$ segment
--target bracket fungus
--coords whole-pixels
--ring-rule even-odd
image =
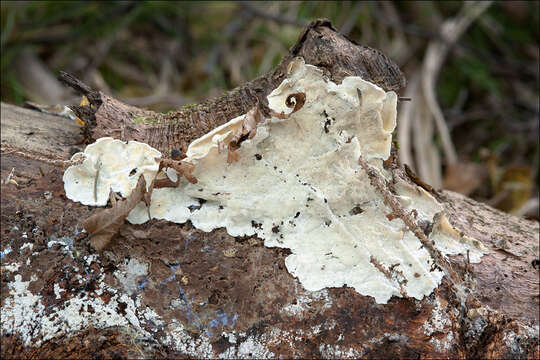
[[[181,177],[177,187],[157,188],[152,191],[150,212],[142,200],[126,218],[133,224],[145,223],[151,217],[181,223],[191,221],[194,226],[207,232],[224,226],[231,236],[256,235],[264,240],[265,246],[287,248],[292,252],[286,259],[287,270],[308,290],[314,291],[329,287],[351,286],[359,293],[374,297],[377,303],[385,303],[393,296],[406,296],[420,299],[429,294],[440,284],[444,273],[434,265],[434,258],[400,217],[387,216],[392,213],[358,161],[362,157],[385,181],[392,182],[392,173],[383,167],[383,161],[390,156],[392,134],[396,125],[397,95],[359,77],[346,77],[339,85],[326,78],[320,69],[296,58],[289,64],[287,78],[267,97],[272,116],[258,119],[255,131],[246,114],[233,119],[191,143],[183,161],[193,165],[194,184]],[[127,196],[142,172],[148,185],[159,169],[159,154],[154,149],[135,142],[119,145],[113,139],[101,139],[86,149],[89,162],[67,170],[64,180],[69,199],[91,205],[105,205],[108,191],[120,191],[122,196]],[[471,261],[478,262],[486,250],[479,241],[460,236],[444,216],[442,205],[424,189],[398,179],[394,185],[395,197],[406,212],[414,214],[416,220],[433,224],[429,239],[443,255],[470,254]],[[97,201],[92,201],[92,168],[97,160],[102,153]],[[233,162],[226,150],[233,138],[237,141]],[[302,104],[295,106],[290,101],[290,94],[302,94]],[[158,176],[175,177],[174,170],[169,169]],[[251,127],[239,145],[238,134],[246,133],[245,124]],[[130,169],[137,169],[133,179],[129,175]]]

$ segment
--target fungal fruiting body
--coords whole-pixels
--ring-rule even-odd
[[[347,285],[364,295],[373,296],[378,303],[385,303],[393,296],[407,296],[421,299],[432,292],[441,282],[443,272],[433,267],[433,258],[400,218],[389,216],[391,211],[357,162],[361,155],[384,179],[392,180],[392,174],[383,167],[383,161],[389,157],[393,132],[396,125],[396,95],[358,77],[347,77],[339,85],[326,78],[321,70],[296,57],[289,65],[287,77],[268,97],[268,104],[273,113],[286,115],[261,119],[251,137],[244,140],[236,151],[235,161],[230,161],[226,146],[245,124],[246,115],[239,116],[196,140],[188,148],[184,161],[193,165],[193,175],[198,181],[194,184],[181,177],[178,187],[153,189],[149,212],[144,202],[139,203],[126,218],[135,225],[146,222],[150,213],[153,218],[183,223],[189,220],[197,228],[207,232],[223,226],[231,236],[255,235],[263,239],[265,246],[287,248],[292,252],[286,259],[287,270],[308,290]],[[401,206],[407,211],[415,214],[416,221],[434,224],[429,239],[435,242],[435,246],[443,255],[470,254],[471,262],[478,262],[486,249],[477,241],[460,235],[445,218],[442,205],[425,190],[413,184],[398,180],[394,187]],[[90,180],[81,180],[74,186],[75,172],[81,176],[92,175],[68,169],[64,178],[70,199],[88,204]],[[136,173],[151,177],[159,163],[154,149],[145,147],[144,154],[130,160],[123,168],[134,168]],[[98,181],[99,194],[125,187],[126,181],[123,175],[118,186],[112,181]],[[302,107],[293,113],[286,101],[290,94],[305,94],[305,101]],[[108,138],[95,142],[93,152],[100,144],[121,143],[123,147],[136,146]],[[111,173],[113,165],[102,160],[100,176]],[[157,176],[168,176],[175,182],[177,174],[170,168]],[[79,166],[93,167],[91,162]],[[102,148],[104,158],[108,145]]]

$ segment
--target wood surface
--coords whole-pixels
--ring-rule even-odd
[[[188,223],[182,225],[154,220],[142,225],[126,225],[105,251],[96,254],[80,229],[81,222],[97,210],[66,199],[62,180],[63,168],[53,161],[66,160],[86,143],[103,136],[142,141],[168,154],[175,148],[184,151],[192,140],[250,109],[259,100],[263,105],[266,97],[284,78],[286,64],[295,56],[303,56],[306,62],[323,68],[330,78],[338,82],[348,75],[357,75],[395,92],[406,85],[400,70],[379,51],[358,45],[336,32],[326,19],[311,23],[275,70],[220,97],[195,106],[164,115],[126,105],[105,94],[94,91],[65,73],[61,79],[88,97],[92,107],[72,107],[88,125],[83,129],[75,121],[1,103],[1,179],[6,180],[13,168],[12,182],[1,184],[1,249],[13,249],[2,258],[1,300],[3,308],[18,274],[23,281],[30,281],[28,290],[39,297],[43,308],[37,315],[24,317],[14,334],[2,333],[2,358],[185,357],[291,357],[439,358],[538,358],[539,295],[539,223],[514,217],[447,190],[438,194],[452,224],[466,235],[482,241],[490,251],[479,264],[469,264],[464,256],[449,257],[450,262],[469,287],[470,296],[461,303],[447,280],[423,301],[393,297],[388,304],[379,304],[347,287],[308,292],[285,268],[286,249],[266,248],[258,237],[232,237],[222,228],[205,234]],[[39,319],[62,312],[75,299],[81,299],[80,325],[65,325],[58,334],[50,334]],[[130,275],[129,261],[147,266],[144,275]],[[113,315],[127,320],[112,326],[100,326]],[[393,158],[393,175],[407,178]],[[143,312],[151,308],[161,320],[149,319]],[[109,314],[94,306],[97,302],[115,313]],[[62,238],[66,247],[50,242]],[[34,248],[21,250],[22,245],[30,242]],[[55,286],[65,290],[59,294]]]

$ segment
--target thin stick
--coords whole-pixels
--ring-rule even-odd
[[[14,148],[8,145],[2,145],[1,150],[3,151],[2,155],[13,154],[17,156],[36,161],[46,163],[50,165],[56,166],[64,168],[74,165],[78,165],[82,163],[85,158],[84,156],[73,159],[66,160],[54,159],[46,157],[35,155],[18,149],[14,149]]]
[[[414,235],[419,239],[423,246],[431,256],[434,262],[446,275],[459,299],[465,303],[466,297],[462,286],[458,285],[463,282],[450,263],[444,257],[440,251],[435,247],[433,242],[428,239],[424,232],[412,217],[406,211],[402,206],[396,196],[389,191],[387,187],[386,181],[378,171],[366,162],[362,155],[360,155],[358,161],[359,164],[364,170],[370,180],[371,185],[383,196],[384,203],[391,208],[395,216],[400,218]]]
[[[98,159],[96,174],[94,180],[94,189],[93,187],[94,202],[97,203],[97,188],[100,171],[102,163],[100,159]]]
[[[422,79],[422,87],[426,103],[434,117],[440,135],[445,156],[449,164],[453,164],[457,162],[457,154],[451,139],[448,127],[445,121],[444,116],[436,98],[435,91],[435,86],[436,78],[451,45],[453,45],[475,19],[479,16],[491,5],[491,1],[477,1],[473,2],[465,2],[457,16],[444,22],[441,26],[440,33],[445,42],[438,40],[430,42],[427,49],[422,68],[424,75]]]

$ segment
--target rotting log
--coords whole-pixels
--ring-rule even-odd
[[[305,291],[299,281],[287,272],[284,260],[289,252],[285,249],[265,247],[256,236],[232,237],[222,228],[205,234],[188,223],[180,225],[156,219],[142,225],[127,225],[104,252],[94,252],[79,224],[96,210],[67,200],[62,183],[63,168],[54,165],[82,148],[82,144],[104,136],[144,142],[169,155],[174,148],[185,152],[188,144],[210,130],[251,109],[258,100],[266,112],[266,96],[284,80],[286,66],[295,56],[303,57],[307,63],[318,66],[336,83],[351,75],[361,76],[387,90],[400,90],[406,83],[399,69],[380,52],[354,43],[336,32],[327,20],[318,20],[309,25],[277,69],[214,100],[165,115],[128,106],[63,74],[62,80],[86,95],[92,106],[72,108],[86,124],[82,135],[74,121],[2,104],[2,146],[1,179],[11,178],[12,182],[2,183],[1,205],[2,245],[1,301],[3,312],[2,323],[2,357],[38,358],[51,357],[211,357],[324,357],[505,358],[509,357],[538,358],[539,278],[538,223],[516,218],[452,192],[440,191],[436,195],[445,207],[450,222],[468,236],[481,241],[490,250],[478,264],[469,264],[463,255],[448,258],[461,277],[468,279],[471,296],[461,304],[447,279],[432,294],[422,300],[393,297],[387,304],[377,304],[372,297],[362,296],[349,287],[330,288],[315,292]],[[393,159],[392,170],[395,176],[407,177]],[[54,318],[63,318],[63,324],[54,323]]]

